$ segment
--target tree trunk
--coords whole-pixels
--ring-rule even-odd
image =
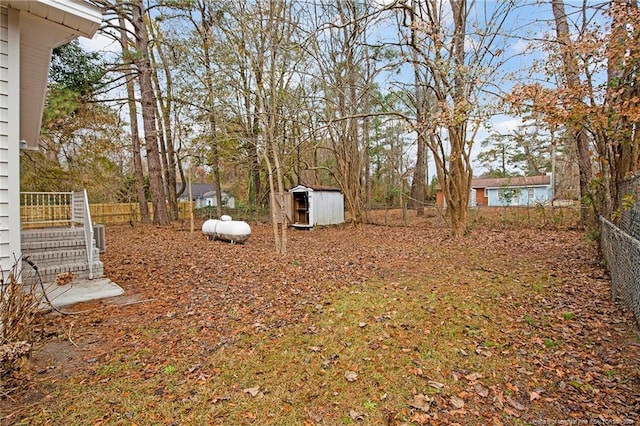
[[[250,137],[253,145],[250,148],[250,161],[251,165],[250,176],[253,191],[252,192],[253,197],[249,198],[253,205],[257,207],[263,199],[263,192],[261,176],[261,163],[259,155],[258,135],[259,129],[259,119],[257,114],[254,110],[254,118],[250,121],[251,125],[251,133]]]
[[[131,74],[126,77],[127,102],[131,123],[130,123],[132,143],[131,149],[133,162],[135,187],[142,223],[150,223],[150,215],[146,198],[144,183],[144,175],[141,154],[140,138],[137,123],[137,112],[136,99],[133,80],[133,75],[134,71],[131,66],[131,54],[129,48],[129,40],[125,25],[125,20],[123,14],[119,14],[120,40],[125,66],[123,71],[127,74]]]
[[[211,29],[212,17],[210,17],[211,11],[206,10],[208,2],[205,1],[199,5],[201,16],[201,20],[203,25],[201,34],[204,59],[205,73],[205,83],[208,93],[207,99],[208,101],[208,112],[209,128],[211,135],[211,154],[212,152],[211,164],[214,180],[214,190],[216,194],[216,210],[218,217],[222,216],[222,197],[219,160],[219,148],[215,104],[215,91],[213,79],[213,71],[211,67]]]
[[[175,151],[171,119],[173,104],[173,79],[168,60],[162,48],[163,45],[160,31],[156,32],[153,25],[149,22],[149,28],[156,41],[155,46],[160,60],[160,64],[164,72],[166,87],[166,96],[163,97],[157,70],[157,65],[153,54],[150,55],[153,62],[153,77],[156,88],[160,117],[159,127],[163,129],[163,135],[161,143],[162,159],[163,159],[166,194],[168,198],[169,213],[172,220],[177,220],[179,217],[176,171],[177,167],[177,156]]]
[[[410,198],[410,207],[415,208],[418,216],[425,216],[425,192],[426,170],[426,157],[425,159],[426,145],[424,135],[419,132],[417,139],[416,166],[415,165],[411,187]]]
[[[584,204],[595,201],[589,188],[589,185],[593,177],[588,134],[582,123],[576,123],[571,126],[571,133],[575,142],[577,150],[579,170],[580,192],[581,201],[583,205],[581,212],[581,217],[583,226],[592,227],[596,226],[598,218],[594,216],[594,212],[590,213],[588,209],[584,207]],[[559,43],[563,65],[564,75],[567,87],[571,90],[577,92],[580,83],[577,65],[570,47],[570,34],[563,0],[552,0],[552,8],[556,26],[557,39]]]
[[[417,209],[417,216],[424,216],[425,191],[426,171],[427,166],[426,159],[426,150],[427,144],[425,132],[418,129],[417,138],[416,163],[413,176],[410,195],[410,202],[409,207]],[[428,100],[427,89],[425,83],[421,77],[417,54],[415,51],[412,51],[414,73],[415,95],[414,105],[417,123],[424,123],[428,118]],[[416,9],[415,1],[412,1],[411,8],[412,19],[415,19]],[[416,27],[411,27],[412,40],[416,39]]]
[[[159,225],[168,225],[170,221],[167,211],[158,142],[158,137],[156,125],[155,100],[153,89],[149,56],[147,29],[144,21],[142,0],[136,0],[132,5],[132,23],[136,36],[137,54],[135,58],[135,62],[138,69],[138,76],[141,95],[143,126],[144,130],[152,203],[154,208],[153,223]]]
[[[472,174],[472,170],[467,149],[466,133],[468,102],[468,94],[462,71],[465,65],[466,12],[466,0],[450,0],[453,13],[454,29],[452,44],[453,49],[452,54],[453,64],[458,71],[453,79],[453,90],[452,121],[448,127],[448,134],[451,147],[449,159],[449,175],[450,179],[448,183],[452,205],[448,210],[451,222],[453,235],[459,237],[465,234],[467,229],[467,216]]]

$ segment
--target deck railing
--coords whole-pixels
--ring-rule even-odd
[[[21,223],[23,228],[31,228],[61,226],[71,226],[72,222],[72,214],[73,192],[21,192]]]
[[[93,227],[87,194],[85,190],[76,192],[21,192],[21,222],[23,229],[28,229],[44,227],[67,226],[74,227],[78,225],[83,226],[87,258],[89,265],[89,279],[93,279]]]

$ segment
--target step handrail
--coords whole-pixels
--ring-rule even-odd
[[[93,279],[93,241],[94,237],[93,232],[93,227],[86,188],[85,190],[74,192],[72,194],[72,212],[71,223],[72,227],[76,224],[80,224],[84,229],[85,244],[89,269],[89,280]]]

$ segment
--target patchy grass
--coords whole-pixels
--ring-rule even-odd
[[[102,419],[127,419],[139,424],[172,420],[180,424],[201,423],[210,420],[224,424],[243,424],[258,420],[262,424],[301,424],[310,418],[330,424],[349,424],[359,420],[372,424],[383,424],[390,419],[409,422],[413,414],[408,402],[417,394],[436,396],[443,410],[449,409],[447,398],[464,392],[466,383],[461,377],[476,374],[487,388],[501,382],[506,368],[524,362],[509,353],[507,332],[513,320],[498,304],[492,303],[494,296],[458,300],[452,292],[433,290],[432,284],[414,280],[391,282],[373,280],[334,294],[319,305],[307,305],[305,314],[299,323],[283,327],[261,324],[196,364],[197,358],[188,358],[149,370],[142,359],[123,356],[96,367],[95,374],[81,380],[61,383],[48,408],[30,418],[28,422],[61,421],[87,423]],[[482,293],[489,295],[509,294],[519,298],[524,291],[523,286],[484,282]]]

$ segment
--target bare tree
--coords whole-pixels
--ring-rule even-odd
[[[287,100],[287,93],[291,89],[292,79],[298,64],[297,58],[300,48],[295,39],[297,27],[293,11],[293,5],[283,0],[267,0],[263,3],[258,2],[256,6],[264,22],[262,44],[257,51],[253,63],[253,73],[262,75],[262,84],[256,86],[256,109],[261,126],[264,146],[261,152],[267,166],[271,198],[272,224],[273,222],[276,251],[283,254],[287,252],[287,235],[288,221],[285,200],[285,194],[282,146],[285,140],[282,111]],[[276,225],[280,216],[280,226]]]
[[[367,164],[369,160],[368,139],[363,133],[370,128],[368,121],[372,98],[371,94],[375,79],[379,71],[371,60],[371,52],[366,48],[367,28],[373,21],[375,13],[364,4],[352,1],[338,0],[317,3],[313,18],[317,28],[309,46],[309,53],[313,58],[319,74],[323,106],[320,120],[325,123],[323,135],[336,163],[330,171],[343,192],[352,222],[357,223],[362,222],[366,195],[365,187]]]
[[[410,33],[406,38],[411,52],[407,59],[414,63],[414,68],[418,75],[418,88],[427,92],[421,94],[423,106],[425,94],[433,98],[433,104],[426,115],[415,121],[414,128],[419,135],[423,135],[436,165],[437,177],[445,200],[453,236],[462,236],[467,230],[467,212],[472,175],[471,155],[476,133],[485,119],[480,109],[480,95],[496,76],[505,51],[500,44],[505,42],[500,33],[506,18],[514,3],[509,1],[477,4],[473,1],[459,0],[441,1],[431,0],[415,1],[410,3],[400,2],[392,6],[401,12],[401,28]],[[421,105],[421,113],[425,112]]]

